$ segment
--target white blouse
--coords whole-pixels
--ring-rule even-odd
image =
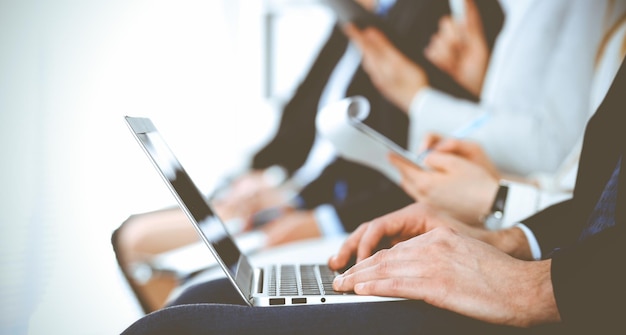
[[[500,170],[507,173],[525,176],[539,172],[554,173],[581,135],[587,120],[591,82],[596,51],[601,39],[607,1],[569,0],[501,0],[505,16],[505,22],[494,46],[479,103],[457,99],[445,93],[432,89],[425,89],[416,94],[410,109],[410,149],[415,152],[426,132],[435,132],[450,136],[457,130],[485,113],[489,115],[488,122],[466,137],[480,143]]]

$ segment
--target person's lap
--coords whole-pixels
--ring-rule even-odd
[[[167,307],[143,317],[128,328],[122,335],[141,334],[245,334],[249,333],[262,334],[296,334],[357,333],[361,335],[372,334],[455,334],[460,333],[483,334],[531,334],[544,333],[538,329],[531,330],[497,326],[481,322],[444,310],[433,307],[421,301],[401,301],[368,303],[295,306],[247,307],[227,279],[220,279],[190,287]]]

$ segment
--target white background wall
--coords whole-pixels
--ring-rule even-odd
[[[128,215],[173,204],[171,196],[123,123],[123,115],[151,117],[202,190],[208,190],[222,176],[243,166],[251,153],[268,138],[276,126],[277,112],[263,96],[263,0],[0,0],[0,156],[2,160],[0,179],[0,334],[117,334],[142,314],[118,271],[110,244],[110,234]],[[318,8],[297,6],[278,15],[279,38],[276,51],[281,60],[277,65],[275,93],[286,97],[300,77],[327,31],[330,20],[327,12]]]

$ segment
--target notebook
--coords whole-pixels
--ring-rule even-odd
[[[381,146],[397,154],[420,169],[425,170],[429,169],[423,162],[423,158],[418,155],[403,148],[384,135],[380,133],[363,122],[369,114],[369,103],[366,98],[359,96],[351,97],[345,98],[348,104],[347,111],[349,123],[354,127],[371,138],[376,144],[372,144],[372,147]],[[380,151],[378,148],[376,151]]]
[[[125,120],[132,133],[159,173],[194,227],[202,240],[243,300],[250,306],[270,306],[345,303],[401,300],[401,298],[356,295],[352,293],[343,293],[332,291],[332,281],[337,273],[330,270],[326,264],[272,264],[261,267],[253,266],[246,255],[239,249],[223,222],[216,214],[180,163],[149,118],[133,117],[126,116]]]
[[[336,153],[343,158],[371,168],[380,172],[392,181],[400,185],[402,181],[402,176],[399,170],[389,161],[389,152],[395,153],[418,169],[425,170],[430,170],[423,162],[424,157],[409,151],[400,146],[384,135],[365,123],[370,113],[370,103],[364,96],[350,96],[324,106],[318,113],[316,117],[316,127],[317,133],[330,142],[334,147]]]

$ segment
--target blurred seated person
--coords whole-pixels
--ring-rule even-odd
[[[425,157],[425,163],[433,169],[427,171],[419,169],[395,154],[390,157],[391,161],[403,175],[402,188],[417,201],[425,203],[444,211],[464,222],[475,225],[485,225],[491,229],[502,229],[551,205],[570,198],[575,184],[582,142],[581,137],[554,174],[538,173],[524,178],[502,175],[477,143],[429,134],[419,150],[433,150]],[[608,28],[598,49],[591,89],[590,113],[595,112],[605,95],[626,54],[626,1],[614,2],[606,16]]]
[[[534,173],[554,173],[581,135],[588,116],[590,86],[596,51],[602,37],[604,14],[610,1],[560,0],[551,1],[531,0],[500,0],[506,19],[489,58],[481,33],[481,22],[471,0],[465,0],[466,18],[462,22],[447,16],[441,19],[441,28],[424,52],[467,89],[479,95],[479,100],[474,102],[454,97],[432,86],[423,68],[402,55],[379,30],[373,27],[360,29],[353,25],[346,26],[345,32],[363,53],[363,65],[376,87],[409,116],[409,149],[415,152],[427,133],[438,133],[444,136],[456,136],[455,132],[479,118],[485,117],[488,121],[465,136],[481,145],[499,170],[505,173],[524,177]]]
[[[399,144],[406,147],[408,128],[407,116],[378,92],[360,65],[361,56],[357,48],[349,42],[340,27],[335,26],[308,73],[284,108],[277,133],[271,141],[254,155],[249,169],[229,183],[223,192],[219,192],[210,200],[222,218],[228,223],[243,222],[244,229],[250,229],[254,221],[268,214],[279,215],[262,218],[269,223],[260,228],[266,233],[268,246],[278,245],[295,240],[350,232],[360,223],[404,206],[413,201],[400,187],[379,173],[364,166],[338,158],[333,152],[333,147],[315,134],[315,118],[318,110],[327,104],[347,96],[363,95],[370,101],[371,115],[366,122]],[[195,242],[198,237],[182,212],[177,208],[133,215],[114,232],[112,239],[118,263],[146,312],[151,311],[161,306],[172,288],[177,285],[177,279],[163,273],[143,284],[135,280],[131,272],[132,265],[160,253]],[[409,59],[422,65],[435,87],[461,99],[474,100],[478,98],[424,57],[423,51],[438,28],[438,19],[449,13],[448,2],[436,0],[419,0],[375,1],[361,0],[360,4],[383,17],[396,44]],[[504,19],[496,0],[480,0],[479,5],[481,15],[485,17],[485,38],[489,48],[493,43]]]

